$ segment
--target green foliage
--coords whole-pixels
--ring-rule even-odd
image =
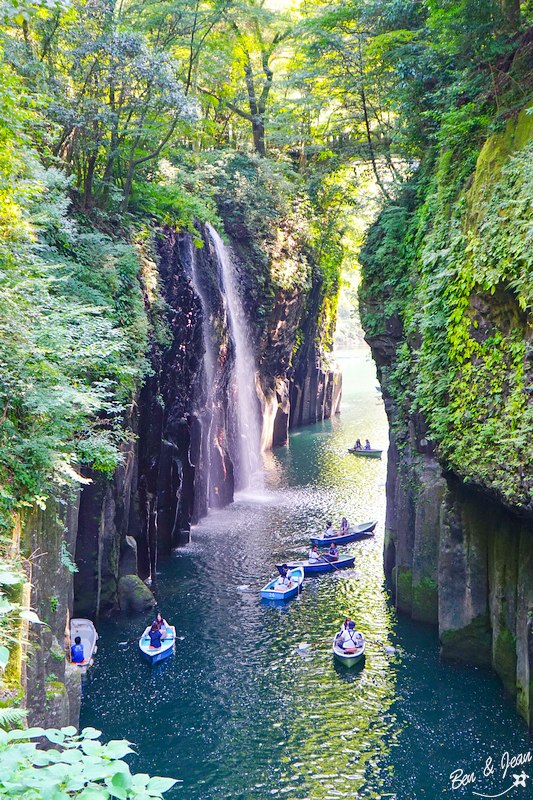
[[[1,64],[6,79],[0,89],[6,114],[0,120],[0,137],[4,143],[0,164],[3,180],[0,189],[0,493],[0,532],[8,536],[15,510],[57,490],[62,483],[85,482],[79,473],[80,461],[111,473],[121,459],[125,410],[146,369],[148,327],[140,279],[141,263],[137,249],[95,229],[87,220],[75,220],[69,195],[72,181],[55,167],[43,168],[25,132],[37,124],[36,111],[26,110],[24,87],[5,63]]]
[[[62,541],[61,545],[61,549],[60,556],[61,564],[67,569],[69,573],[73,574],[78,572],[78,568],[72,558],[67,545],[65,541]]]
[[[527,318],[533,303],[532,265],[529,240],[533,222],[533,171],[531,167],[533,144],[527,137],[521,116],[515,130],[523,133],[513,139],[508,132],[492,136],[482,152],[472,181],[471,173],[477,150],[459,144],[460,139],[451,131],[447,139],[450,149],[443,149],[434,167],[428,163],[418,177],[418,188],[410,223],[402,228],[391,224],[385,211],[369,233],[362,256],[364,285],[361,297],[366,329],[373,335],[382,335],[384,323],[395,312],[403,329],[387,384],[397,403],[399,429],[407,426],[407,413],[423,412],[431,438],[445,464],[467,480],[488,486],[510,504],[530,506],[533,480],[529,467],[533,454],[531,426],[533,415],[529,397],[530,365]],[[526,142],[522,148],[512,155],[512,142]],[[497,163],[497,173],[486,167]],[[396,281],[394,294],[387,290]]]
[[[24,721],[28,713],[27,709],[9,708],[0,708],[0,729],[6,732],[13,728],[19,728]]]
[[[530,274],[531,266],[527,235],[533,219],[531,200],[533,177],[530,164],[532,148],[530,143],[509,160],[497,181],[484,184],[483,191],[456,204],[446,229],[439,227],[444,248],[439,250],[438,261],[431,257],[436,242],[427,240],[422,255],[432,272],[428,274],[437,314],[435,322],[427,325],[428,308],[422,316],[424,343],[419,355],[418,400],[431,424],[433,434],[444,456],[459,473],[479,482],[488,484],[512,504],[530,503],[529,475],[526,466],[533,452],[530,430],[532,413],[528,400],[528,356],[526,316],[533,302]],[[469,203],[476,201],[475,218]],[[464,219],[469,218],[470,225],[465,229]],[[440,286],[435,280],[440,274]]]
[[[38,624],[43,624],[34,610],[24,607],[21,602],[22,596],[21,590],[25,575],[18,561],[18,556],[8,559],[0,557],[0,676],[5,672],[12,651],[18,648],[22,640],[22,621]],[[4,723],[0,722],[0,728]]]
[[[27,730],[0,731],[0,793],[2,797],[33,798],[45,798],[55,797],[70,798],[79,797],[85,800],[107,800],[112,797],[121,800],[145,800],[149,798],[159,798],[179,781],[173,779],[143,774],[131,774],[129,767],[123,758],[133,752],[128,741],[115,739],[104,745],[97,741],[102,733],[92,728],[84,728],[78,736],[75,728],[71,726],[59,729],[31,728]],[[44,737],[55,747],[45,750],[37,750],[37,744],[30,740]]]
[[[170,183],[134,185],[133,210],[144,217],[150,216],[156,225],[164,224],[196,234],[195,222],[208,222],[221,228],[221,222],[216,212],[213,202],[185,189],[176,181]]]

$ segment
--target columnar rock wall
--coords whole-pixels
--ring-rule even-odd
[[[533,728],[533,519],[516,514],[479,489],[466,486],[451,473],[443,474],[442,469],[433,457],[418,452],[407,461],[400,454],[392,432],[388,460],[386,532],[384,555],[385,572],[391,589],[391,598],[399,610],[409,614],[415,619],[438,625],[442,656],[476,665],[490,665],[500,677],[507,691],[516,696],[517,709]]]
[[[459,171],[449,151],[431,155],[419,178],[371,227],[361,256],[363,279],[360,296],[362,320],[378,371],[390,425],[384,565],[394,604],[413,618],[438,625],[442,656],[492,667],[515,698],[518,710],[533,728],[533,637],[533,505],[531,499],[532,336],[528,249],[522,233],[533,214],[529,200],[531,181],[528,170],[533,150],[533,123],[527,107],[506,121],[505,130],[492,134],[481,148],[473,174]]]
[[[169,557],[173,548],[187,540],[190,524],[205,515],[210,507],[224,506],[234,499],[233,466],[230,455],[230,382],[234,347],[229,333],[216,253],[207,231],[199,230],[204,246],[196,249],[189,234],[166,229],[156,243],[159,310],[153,306],[153,298],[146,297],[147,316],[152,316],[153,337],[148,355],[151,368],[135,404],[127,411],[126,427],[132,434],[122,447],[122,463],[112,476],[83,469],[83,476],[88,482],[76,495],[58,503],[50,499],[44,510],[37,509],[25,519],[23,550],[31,554],[32,605],[50,627],[32,626],[30,656],[22,671],[31,723],[55,727],[78,722],[80,697],[80,675],[69,663],[69,621],[72,616],[96,620],[118,607],[126,612],[147,611],[155,604],[149,586],[155,575],[158,559]],[[322,286],[317,281],[307,298],[297,291],[276,293],[266,325],[253,327],[257,360],[257,410],[263,421],[261,448],[265,449],[286,444],[289,427],[317,422],[338,411],[341,397],[341,373],[326,365],[320,350],[319,310]],[[202,322],[209,319],[214,380],[209,387]],[[235,249],[233,257],[244,285],[248,279]],[[297,349],[298,328],[304,331],[303,341]],[[247,310],[253,323],[253,309],[249,302]]]
[[[31,646],[25,649],[20,666],[20,680],[25,696],[25,704],[28,711],[28,724],[49,727],[59,727],[78,724],[81,696],[81,681],[79,669],[69,663],[69,627],[73,604],[73,557],[77,533],[80,496],[77,492],[74,496],[67,495],[59,502],[47,498],[46,507],[36,508],[26,519],[22,528],[21,550],[30,556],[25,563],[28,582],[25,602],[35,609],[44,625],[28,623],[26,633]]]

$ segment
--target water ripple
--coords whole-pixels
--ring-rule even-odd
[[[82,723],[102,729],[106,739],[124,737],[137,744],[137,755],[130,760],[133,770],[182,778],[183,786],[166,795],[196,800],[265,800],[276,795],[291,800],[332,800],[336,798],[434,798],[449,790],[449,773],[458,766],[479,763],[486,753],[527,751],[527,734],[495,681],[483,672],[439,663],[436,632],[398,618],[384,589],[382,564],[385,462],[352,458],[346,450],[358,436],[385,447],[388,435],[382,406],[375,404],[375,379],[363,362],[357,362],[366,372],[366,387],[359,374],[344,373],[345,392],[354,383],[348,412],[333,420],[292,434],[289,446],[266,456],[267,488],[259,493],[240,493],[231,507],[212,514],[193,529],[191,542],[160,568],[154,588],[162,613],[178,627],[174,656],[152,668],[140,660],[135,643],[120,647],[117,643],[134,638],[148,619],[121,619],[99,624],[100,646],[83,698]],[[301,557],[309,550],[309,535],[322,530],[329,516],[338,523],[344,514],[352,521],[379,519],[375,537],[347,546],[355,560],[354,569],[306,580],[301,596],[280,609],[261,602],[258,589],[275,571],[276,561]],[[331,639],[346,615],[351,616],[368,639],[365,668],[349,670],[332,662]]]

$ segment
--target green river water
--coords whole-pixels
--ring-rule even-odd
[[[357,436],[387,448],[387,423],[371,362],[363,352],[341,360],[344,378],[343,412],[332,420],[292,432],[289,445],[265,456],[266,491],[241,495],[228,509],[211,514],[192,530],[191,543],[178,551],[172,560],[160,565],[155,593],[163,615],[178,628],[175,654],[154,668],[141,660],[135,643],[120,644],[135,637],[151,619],[117,618],[99,623],[100,649],[84,690],[81,723],[103,730],[103,739],[125,738],[135,743],[136,755],[129,758],[132,770],[179,778],[184,782],[165,796],[184,800],[344,798],[392,798],[396,800],[504,796],[525,800],[532,797],[533,765],[528,764],[529,733],[491,672],[439,661],[437,632],[398,615],[384,585],[382,555],[385,502],[386,461],[357,459],[346,452]],[[301,596],[280,609],[261,602],[258,591],[281,560],[303,556],[309,548],[309,535],[321,531],[328,516],[338,525],[343,514],[355,523],[378,518],[375,538],[346,546],[356,557],[354,569],[306,580]],[[368,639],[365,668],[349,670],[334,664],[331,653],[332,636],[348,613]],[[476,779],[462,786],[450,776],[458,769]],[[516,761],[505,771],[505,752]],[[514,776],[526,774],[516,786]]]

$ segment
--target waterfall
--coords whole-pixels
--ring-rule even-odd
[[[206,427],[206,445],[204,449],[205,465],[205,496],[208,506],[213,504],[212,490],[213,492],[212,460],[214,403],[216,372],[216,355],[213,336],[212,325],[210,319],[210,308],[205,290],[199,275],[196,247],[192,237],[188,237],[188,244],[192,278],[194,289],[200,300],[203,312],[202,333],[204,348],[204,357],[203,361],[205,377],[205,404],[204,423]]]
[[[236,489],[241,489],[258,484],[262,485],[262,468],[260,452],[261,435],[259,402],[256,387],[256,366],[251,344],[251,339],[238,288],[238,278],[228,250],[216,230],[209,225],[208,230],[214,246],[219,264],[230,334],[234,349],[234,361],[231,385],[229,389],[228,406],[232,431],[233,448],[232,459],[234,465]]]

